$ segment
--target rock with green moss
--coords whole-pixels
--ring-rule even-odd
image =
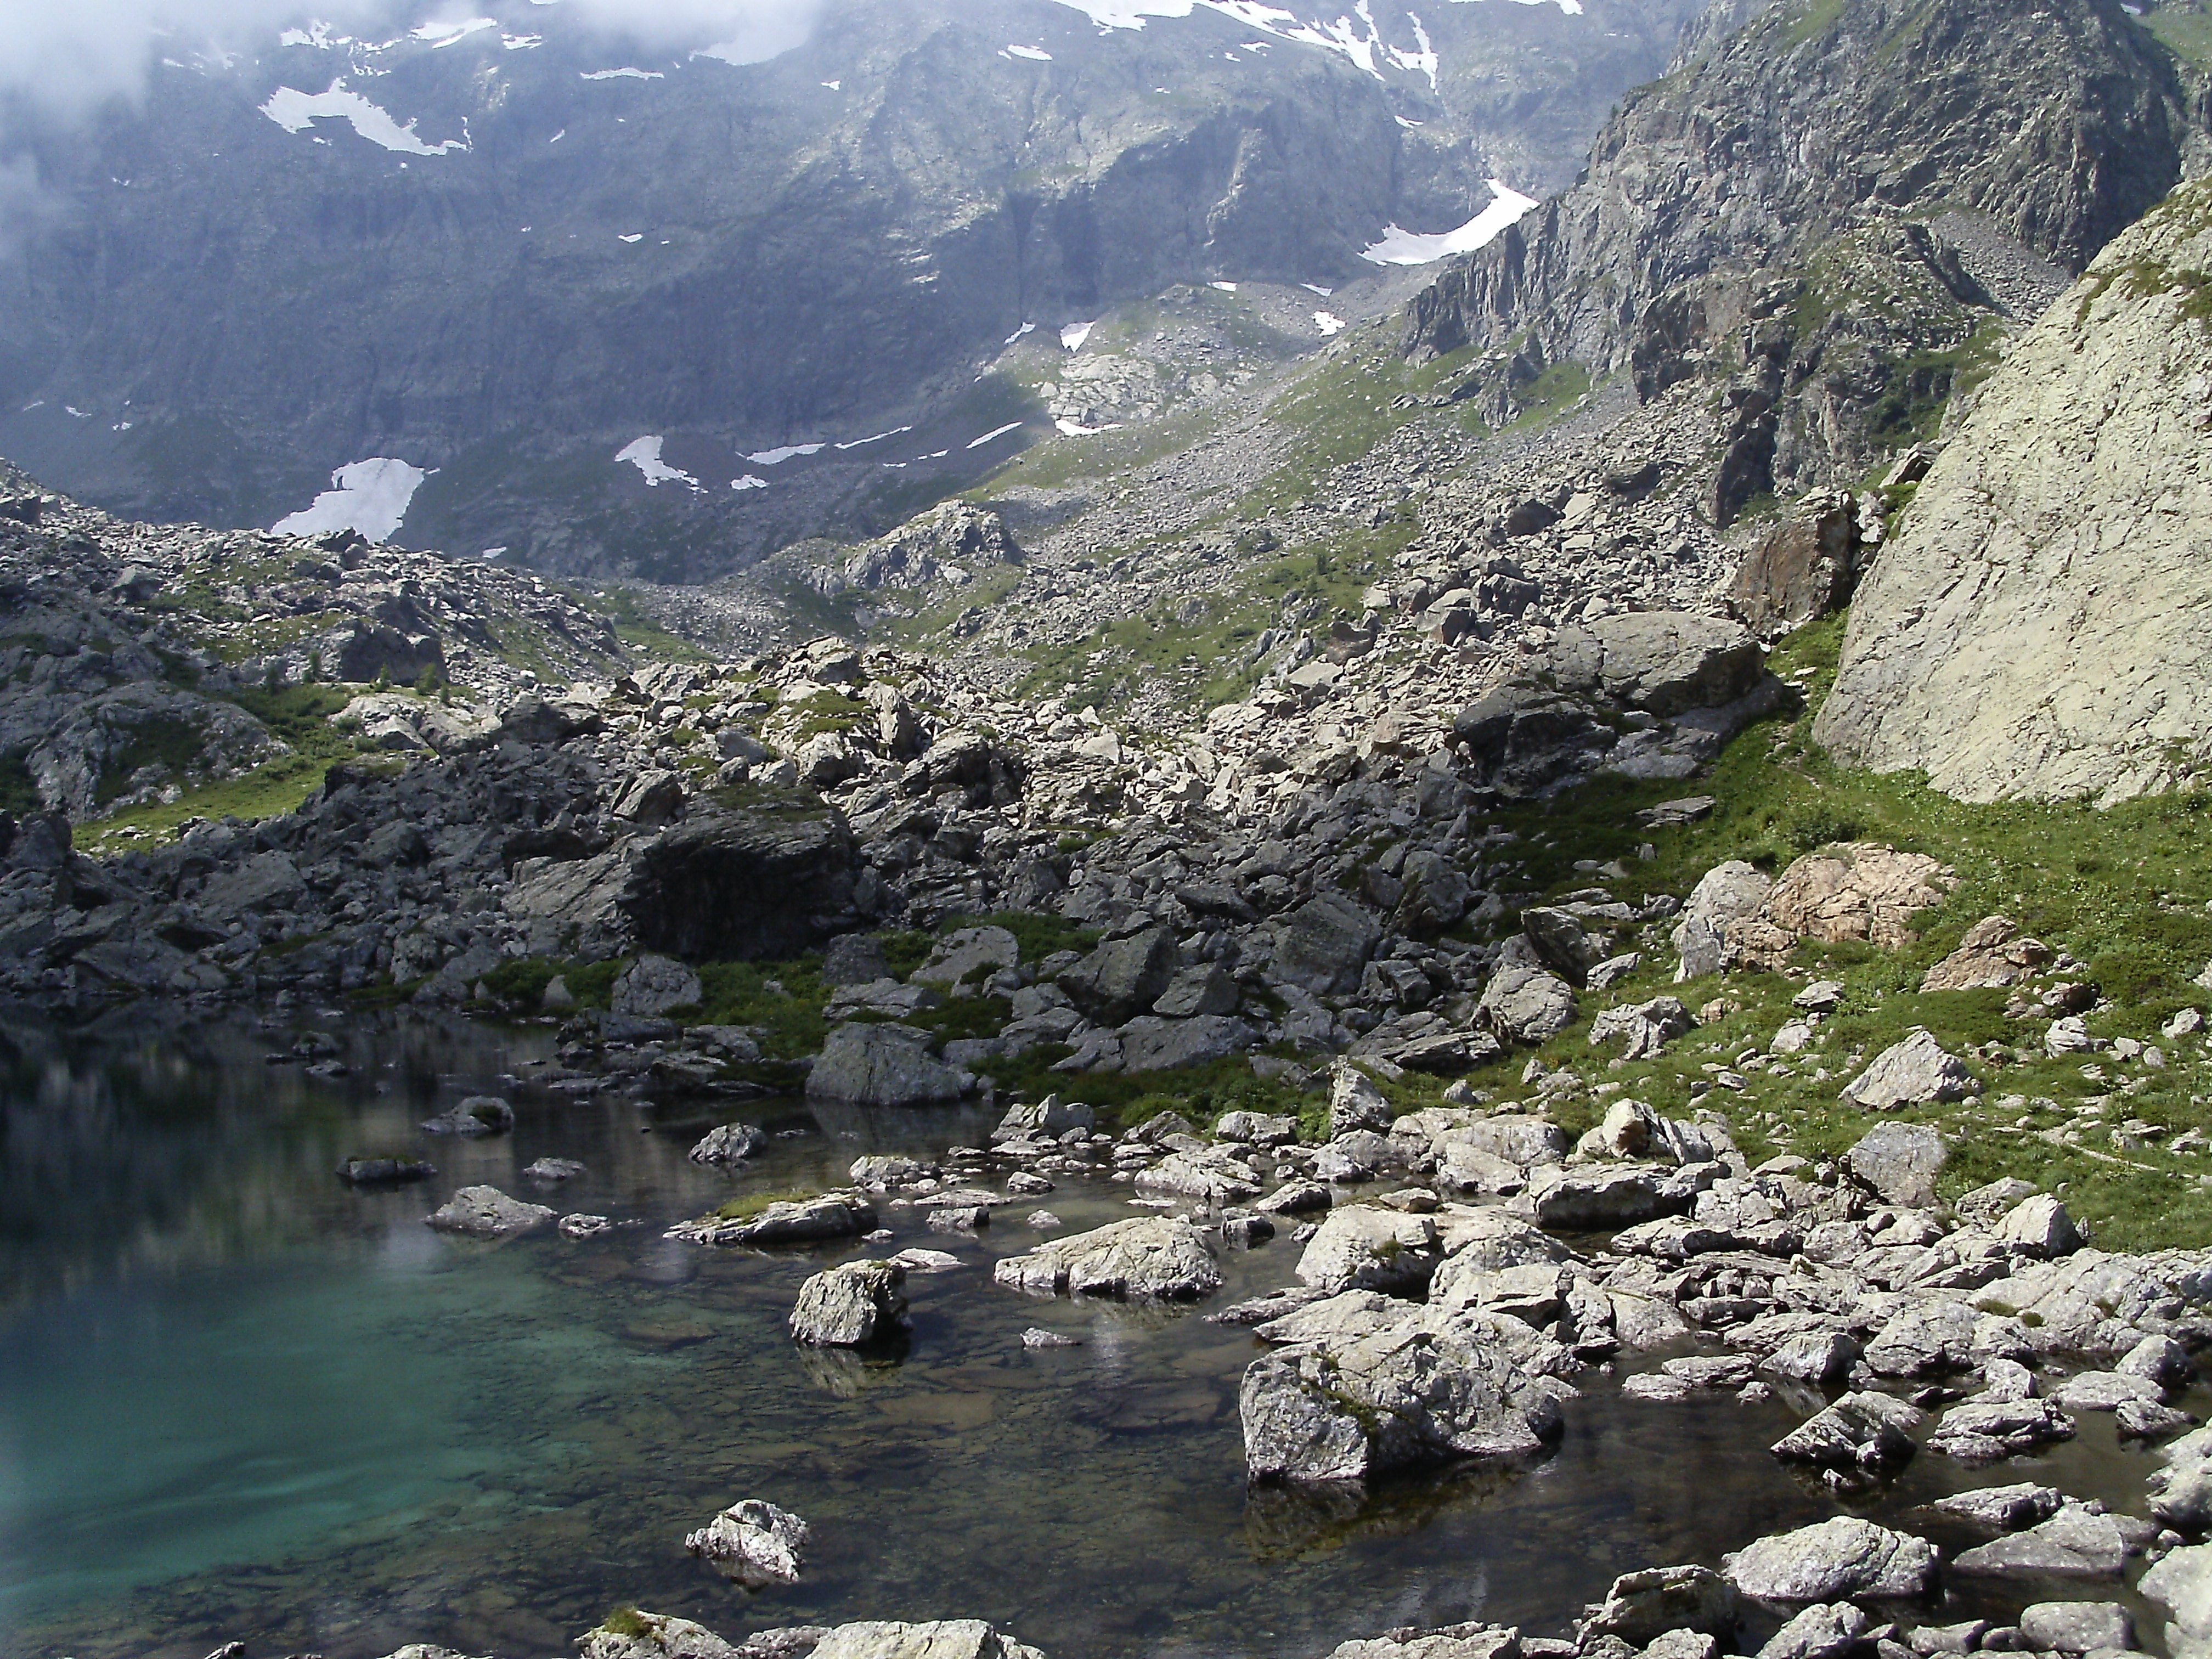
[[[742,1659],[740,1650],[694,1621],[624,1607],[616,1608],[599,1626],[576,1639],[581,1659]]]

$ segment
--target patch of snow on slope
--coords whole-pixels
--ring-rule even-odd
[[[833,447],[840,452],[848,451],[876,442],[889,437],[909,432],[914,428],[909,423],[858,440],[837,443]]]
[[[633,233],[618,234],[617,240],[626,244],[634,244],[642,240],[643,233]]]
[[[1123,423],[1111,422],[1097,427],[1088,427],[1075,420],[1066,417],[1057,417],[1054,422],[1057,430],[1063,435],[1073,436],[1094,435],[1121,429]]]
[[[1323,337],[1330,337],[1341,331],[1346,325],[1345,319],[1324,310],[1316,310],[1312,314],[1316,327]]]
[[[1491,203],[1476,216],[1453,230],[1431,234],[1408,232],[1394,224],[1387,226],[1381,240],[1361,252],[1361,257],[1375,264],[1404,265],[1425,264],[1482,247],[1539,204],[1535,199],[1514,191],[1495,178],[1487,180],[1494,195]]]
[[[282,86],[259,107],[264,115],[290,133],[299,133],[320,117],[347,119],[357,135],[389,150],[428,156],[469,149],[467,138],[448,140],[434,145],[426,143],[417,133],[413,120],[402,126],[388,112],[356,93],[345,89],[340,78],[322,94],[309,94]]]
[[[503,48],[509,51],[533,48],[543,44],[544,37],[536,34],[520,34],[501,33],[501,44]]]
[[[429,22],[420,26],[411,32],[414,39],[430,42],[434,47],[442,48],[483,30],[497,28],[497,21],[485,16],[454,22]]]
[[[1207,287],[1224,293],[1233,294],[1237,291],[1237,284],[1233,282],[1217,280],[1207,283]]]
[[[1033,61],[1049,62],[1054,61],[1051,54],[1039,48],[1019,45],[1009,44],[1000,55]]]
[[[331,475],[332,489],[319,494],[311,506],[276,522],[272,533],[303,536],[351,529],[375,542],[386,541],[398,529],[416,490],[428,473],[393,458],[370,458],[341,468]]]
[[[1080,349],[1096,325],[1095,321],[1064,325],[1060,331],[1060,339],[1064,349],[1073,353]]]
[[[1333,297],[1334,289],[1309,283],[1301,283],[1300,286],[1322,298]]]
[[[281,32],[278,43],[284,47],[306,46],[325,50],[334,43],[329,23],[317,20],[311,21],[307,29],[288,28]]]
[[[663,438],[656,434],[639,437],[616,454],[615,461],[629,463],[638,469],[647,485],[656,487],[662,482],[678,481],[696,490],[700,487],[695,477],[665,464],[661,459]]]
[[[1001,343],[1007,345],[1012,345],[1026,335],[1033,331],[1036,325],[1033,321],[1026,321]]]
[[[626,78],[642,80],[652,80],[665,78],[664,72],[645,70],[638,68],[624,66],[617,68],[586,72],[580,72],[580,78],[594,82]]]
[[[810,457],[820,452],[825,446],[821,442],[781,447],[744,455],[743,459],[756,465],[773,466],[794,457]]]
[[[1018,420],[999,427],[971,441],[966,445],[966,448],[972,450],[983,446],[1020,428],[1024,422]]]
[[[751,474],[746,474],[731,481],[731,487],[732,490],[740,492],[769,487],[769,481]]]
[[[1401,68],[1425,74],[1433,91],[1437,90],[1439,59],[1428,34],[1417,14],[1407,13],[1416,38],[1418,51],[1405,52],[1395,48],[1386,48],[1392,58]]]

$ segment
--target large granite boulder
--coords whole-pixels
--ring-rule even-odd
[[[815,1346],[860,1346],[887,1340],[906,1327],[908,1304],[902,1289],[906,1272],[896,1262],[866,1260],[843,1263],[811,1276],[804,1283],[788,1322],[794,1340]]]
[[[1556,1420],[1547,1395],[1530,1399],[1528,1381],[1510,1364],[1501,1344],[1483,1340],[1480,1324],[1431,1332],[1416,1316],[1342,1344],[1287,1348],[1255,1361],[1246,1370],[1238,1395],[1248,1469],[1255,1479],[1352,1482],[1398,1468],[1426,1462],[1524,1457],[1538,1453]]]
[[[806,1095],[811,1099],[877,1107],[908,1107],[957,1102],[970,1084],[969,1074],[929,1054],[926,1034],[889,1024],[850,1023],[833,1028],[806,1081]]]
[[[1220,1269],[1203,1235],[1191,1223],[1178,1217],[1151,1216],[1120,1222],[1042,1244],[1025,1255],[1004,1258],[995,1264],[993,1275],[998,1283],[1016,1289],[1083,1295],[1193,1300],[1210,1293],[1220,1285]]]
[[[554,1221],[558,1212],[551,1207],[520,1201],[486,1184],[459,1188],[447,1203],[425,1218],[433,1229],[478,1237],[500,1238],[535,1231]]]
[[[544,953],[605,958],[644,950],[691,960],[793,957],[857,920],[853,903],[856,873],[853,838],[841,815],[817,798],[795,793],[787,797],[770,795],[743,811],[696,799],[683,824],[628,838],[605,852],[577,860],[526,859],[517,864],[505,903],[507,913],[529,925]]]
[[[2212,182],[2186,183],[2106,246],[2069,294],[2043,313],[1979,392],[1974,408],[1917,491],[1909,525],[1870,571],[1854,604],[1836,684],[1814,729],[1819,740],[1847,759],[1880,770],[1923,769],[1935,787],[1964,799],[2090,797],[2112,801],[2201,775],[2212,754],[2212,586],[2204,526],[2212,522],[2212,475],[2202,466],[2212,392],[2212,336],[2194,313],[2202,272],[2212,267]]]

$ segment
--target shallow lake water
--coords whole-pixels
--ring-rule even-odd
[[[357,1659],[418,1640],[503,1656],[559,1653],[617,1603],[691,1616],[732,1639],[771,1625],[983,1616],[1063,1659],[1115,1655],[1306,1656],[1394,1626],[1488,1618],[1553,1634],[1621,1571],[1719,1556],[1763,1533],[1838,1513],[1839,1500],[1778,1467],[1763,1449],[1802,1418],[1802,1403],[1652,1405],[1620,1398],[1613,1376],[1589,1376],[1556,1454],[1525,1471],[1423,1475],[1356,1498],[1246,1490],[1235,1395],[1254,1340],[1201,1315],[1292,1278],[1289,1241],[1225,1256],[1225,1288],[1194,1310],[1033,1298],[993,1285],[991,1261],[1036,1243],[1024,1200],[973,1237],[931,1232],[914,1209],[884,1208],[894,1243],[763,1254],[702,1249],[663,1240],[662,1229],[739,1192],[835,1185],[857,1155],[980,1142],[989,1125],[975,1112],[830,1113],[791,1102],[658,1114],[627,1095],[567,1096],[517,1082],[550,1055],[551,1033],[403,1014],[196,1022],[136,1009],[76,1030],[0,1014],[0,1653],[197,1658],[235,1637],[258,1658],[296,1651]],[[908,1279],[915,1330],[896,1359],[797,1348],[783,1324],[801,1280],[829,1262],[912,1244],[951,1251],[959,1271]],[[1891,1519],[1951,1490],[2034,1478],[2139,1512],[2146,1455],[2115,1446],[2109,1419],[2089,1414],[2075,1443],[1979,1472],[1924,1455],[1857,1511]],[[806,1516],[815,1535],[803,1584],[757,1595],[726,1583],[682,1550],[683,1534],[739,1497],[763,1497]],[[586,1243],[544,1235],[489,1245],[433,1234],[422,1218],[454,1188],[475,1182],[640,1224]],[[684,1153],[706,1126],[737,1115],[775,1132],[767,1155],[738,1176],[690,1165]],[[514,1133],[469,1143],[422,1134],[418,1120],[486,1091],[514,1100]],[[346,1154],[405,1149],[441,1165],[426,1186],[356,1193],[331,1174]],[[1038,1199],[1074,1229],[1131,1215],[1126,1188],[1100,1181]],[[338,1036],[351,1073],[320,1081],[264,1057],[309,1028]],[[1942,1618],[2012,1611],[2039,1589],[1954,1588]],[[580,1159],[586,1175],[548,1192],[519,1173],[542,1154]],[[1024,1350],[1031,1324],[1079,1338],[1073,1348]]]

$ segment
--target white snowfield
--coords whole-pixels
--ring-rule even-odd
[[[658,80],[665,78],[664,72],[647,70],[634,67],[620,67],[599,70],[579,73],[580,78],[587,81],[597,82],[620,79]]]
[[[696,490],[701,488],[696,477],[665,464],[660,458],[664,439],[657,434],[639,437],[618,452],[614,459],[618,462],[628,462],[636,467],[648,486],[656,487],[663,482],[679,482]]]
[[[428,473],[395,458],[381,457],[365,459],[338,469],[331,476],[332,489],[319,494],[309,507],[282,519],[270,527],[275,534],[307,536],[350,529],[375,542],[385,542],[399,528],[416,491]]]
[[[1079,351],[1096,325],[1095,321],[1066,324],[1060,330],[1060,340],[1064,349],[1070,352]]]
[[[388,150],[428,157],[471,149],[467,137],[431,144],[418,136],[414,120],[402,125],[386,111],[357,93],[346,89],[340,77],[326,91],[314,94],[282,86],[260,106],[262,114],[295,135],[307,129],[319,118],[345,118],[357,135]]]
[[[1417,14],[1406,11],[1417,46],[1410,52],[1391,46],[1372,14],[1372,0],[1358,0],[1351,11],[1329,19],[1306,20],[1295,12],[1257,0],[1058,0],[1060,3],[1084,13],[1103,29],[1142,29],[1152,18],[1181,19],[1203,6],[1279,40],[1313,46],[1340,53],[1377,79],[1386,79],[1383,64],[1425,76],[1434,88],[1437,72],[1437,54]],[[1556,4],[1565,15],[1582,15],[1583,0],[1517,0],[1524,5]],[[1483,3],[1486,0],[1447,0],[1450,3]]]
[[[1516,191],[1494,177],[1487,181],[1493,193],[1492,201],[1477,216],[1455,229],[1432,234],[1409,232],[1394,224],[1386,226],[1382,238],[1360,252],[1362,258],[1377,264],[1411,265],[1430,263],[1455,254],[1471,252],[1483,246],[1538,204],[1536,199]]]
[[[1312,314],[1315,325],[1323,337],[1329,337],[1342,331],[1346,325],[1345,319],[1324,310],[1316,310]]]
[[[1017,44],[1010,44],[1003,49],[1001,55],[1033,61],[1048,62],[1054,61],[1052,54],[1039,48]]]
[[[819,453],[826,447],[823,443],[815,443],[786,446],[746,454],[742,459],[755,465],[774,466],[795,457],[810,457]]]

